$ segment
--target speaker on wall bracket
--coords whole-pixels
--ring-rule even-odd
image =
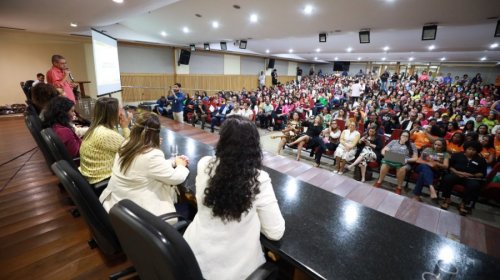
[[[179,58],[178,63],[178,65],[182,65],[181,64],[185,65],[189,65],[190,57],[191,52],[187,50],[181,49]]]

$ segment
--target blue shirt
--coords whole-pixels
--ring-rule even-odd
[[[183,106],[184,108],[183,102],[186,98],[184,94],[180,91],[176,93],[175,92],[175,97],[173,96],[168,96],[168,100],[172,101],[172,108],[173,112],[180,113],[178,112],[183,112]]]

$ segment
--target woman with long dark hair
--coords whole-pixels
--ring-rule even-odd
[[[74,126],[71,123],[75,116],[75,111],[74,102],[67,98],[62,96],[58,96],[51,99],[44,110],[44,127],[51,127],[65,146],[71,157],[78,157],[80,148],[82,141],[75,132]]]
[[[107,212],[122,199],[129,199],[155,215],[160,215],[176,211],[174,205],[177,201],[176,186],[184,182],[190,172],[187,168],[188,160],[185,156],[179,156],[172,160],[167,160],[160,147],[160,121],[157,114],[149,112],[145,112],[137,116],[136,121],[130,132],[130,136],[119,149],[114,159],[111,178],[107,187],[100,196],[100,200]]]
[[[268,173],[262,170],[262,153],[259,134],[254,123],[240,116],[229,116],[223,124],[220,130],[220,138],[215,150],[215,157],[203,157],[198,164],[196,182],[197,214],[185,232],[184,237],[195,254],[205,279],[244,279],[265,261],[260,242],[260,232],[272,240],[278,240],[283,236],[285,224],[278,205]],[[244,149],[241,143],[245,143]]]
[[[418,174],[418,178],[414,190],[413,188],[414,199],[422,202],[421,194],[424,186],[428,186],[429,188],[431,199],[437,199],[437,193],[433,185],[434,178],[439,177],[441,172],[448,169],[450,155],[446,150],[446,141],[441,138],[437,138],[431,147],[424,149],[420,157],[417,161],[418,165],[416,171]]]
[[[410,141],[410,132],[406,130],[401,133],[399,140],[393,140],[387,145],[382,149],[381,154],[384,155],[389,150],[393,152],[398,153],[404,154],[405,158],[405,163],[398,163],[382,159],[382,165],[380,169],[380,175],[378,179],[373,186],[380,187],[382,182],[387,174],[391,168],[395,168],[397,170],[396,174],[397,182],[397,186],[395,192],[400,195],[402,191],[402,185],[404,181],[407,171],[411,169],[409,163],[415,163],[418,159],[418,153],[415,144]]]

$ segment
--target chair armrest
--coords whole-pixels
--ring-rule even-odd
[[[276,278],[278,274],[278,267],[274,264],[270,262],[266,262],[255,270],[255,271],[246,278],[246,280],[257,280],[272,279],[276,279]]]
[[[166,221],[174,218],[178,218],[178,222],[172,225],[176,230],[182,234],[190,223],[190,221],[180,214],[179,214],[175,212],[170,212],[172,213],[168,213],[158,216],[158,217],[164,221]]]

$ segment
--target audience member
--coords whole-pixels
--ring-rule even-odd
[[[420,157],[417,161],[418,165],[415,171],[418,173],[418,178],[413,190],[414,198],[419,201],[422,201],[421,194],[424,186],[429,186],[430,196],[433,199],[437,199],[437,193],[434,187],[434,179],[440,177],[442,172],[448,169],[450,155],[446,150],[446,141],[441,138],[437,138],[431,147],[425,148]]]
[[[342,132],[340,138],[340,142],[334,154],[335,162],[334,173],[343,174],[346,162],[349,162],[355,159],[356,151],[356,147],[360,138],[360,133],[356,129],[356,122],[350,122],[347,129]]]
[[[175,120],[182,123],[184,120],[183,113],[184,115],[184,107],[183,103],[186,98],[185,94],[181,91],[181,84],[179,83],[175,83],[169,92],[167,99],[171,102],[174,120]]]
[[[44,109],[50,100],[57,96],[59,96],[59,93],[54,86],[50,84],[40,83],[31,88],[32,94],[32,102],[40,117],[43,121],[44,115]]]
[[[32,87],[33,87],[40,83],[45,83],[45,75],[41,73],[37,73],[36,78],[37,79],[33,82]]]
[[[371,125],[368,129],[365,135],[362,137],[360,139],[357,146],[356,158],[354,162],[346,167],[350,170],[353,170],[355,166],[359,166],[361,173],[361,182],[365,182],[367,165],[370,162],[376,161],[380,162],[381,158],[381,152],[383,143],[380,135],[377,134],[377,129],[376,125]]]

